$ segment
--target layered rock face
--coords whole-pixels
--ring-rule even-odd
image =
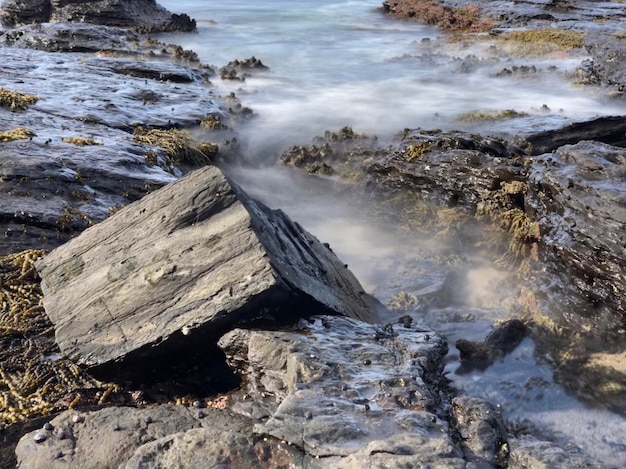
[[[55,325],[57,342],[63,353],[84,365],[95,367],[107,365],[120,375],[120,361],[135,372],[146,367],[145,360],[155,362],[155,356],[166,356],[169,362],[239,324],[261,320],[286,320],[327,312],[372,321],[376,318],[369,307],[378,303],[365,293],[357,280],[330,250],[279,211],[274,211],[251,199],[214,167],[207,167],[190,174],[133,204],[47,255],[37,264],[42,280],[45,310]]]
[[[553,310],[563,311],[567,322],[580,332],[606,338],[619,339],[626,329],[626,249],[624,242],[626,235],[626,191],[624,184],[626,173],[626,150],[598,142],[582,141],[574,145],[566,145],[535,160],[530,177],[532,192],[529,202],[541,226],[543,253],[552,277],[543,276],[540,290],[548,302],[558,301],[561,305]]]
[[[152,0],[102,0],[98,1],[86,0],[28,0],[24,1],[6,0],[2,4],[0,11],[0,20],[4,25],[11,26],[34,23],[59,22],[80,22],[132,28],[139,28],[143,31],[192,31],[196,29],[196,22],[185,14],[181,15],[173,14]]]

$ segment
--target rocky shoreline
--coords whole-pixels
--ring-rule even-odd
[[[8,130],[0,134],[2,208],[1,217],[2,342],[0,427],[4,428],[1,467],[312,467],[604,467],[576,449],[559,447],[532,434],[511,434],[498,408],[482,400],[456,394],[443,374],[443,359],[450,344],[438,332],[413,325],[410,316],[385,326],[385,307],[368,295],[330,249],[287,218],[250,198],[215,167],[239,161],[237,126],[254,115],[235,95],[215,96],[211,81],[239,78],[264,66],[257,58],[233,61],[218,71],[200,63],[193,52],[149,38],[148,32],[194,30],[195,21],[143,0],[62,3],[54,1],[6,2],[0,10],[1,22],[13,28],[0,33],[4,83],[0,109]],[[527,331],[559,367],[561,383],[582,397],[624,412],[626,376],[619,364],[626,321],[624,150],[625,117],[615,116],[512,139],[464,133],[404,129],[389,146],[345,128],[284,152],[281,163],[348,180],[352,197],[363,197],[386,214],[385,221],[447,236],[468,248],[487,250],[490,259],[516,268],[519,292],[514,333],[498,327],[483,344],[459,343],[468,365],[509,352]],[[591,2],[555,8],[534,2],[503,14],[502,5],[408,0],[385,2],[381,10],[414,20],[423,6],[466,31],[492,31],[494,38],[520,27],[532,30],[558,25],[580,36],[594,59],[580,67],[581,82],[602,84],[613,99],[623,99],[624,68],[617,59],[624,53],[624,14],[607,6],[599,13]],[[408,303],[405,312],[418,314]]]

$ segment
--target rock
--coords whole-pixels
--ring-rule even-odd
[[[626,117],[622,116],[612,116],[608,117],[601,117],[588,121],[569,124],[561,128],[543,131],[530,135],[518,138],[515,143],[526,151],[529,155],[539,155],[551,152],[562,146],[570,144],[576,144],[582,140],[592,140],[623,147],[626,146]]]
[[[460,395],[452,400],[452,421],[459,434],[462,447],[467,461],[476,465],[472,467],[507,467],[508,451],[507,441],[508,437],[499,409],[482,399]]]
[[[605,30],[598,28],[589,28],[586,32],[584,39],[586,47],[592,56],[591,60],[585,62],[580,70],[583,80],[592,84],[599,83],[608,87],[618,96],[623,96],[626,85],[626,50],[625,31],[622,24],[613,26],[609,25]]]
[[[152,442],[161,441],[172,435],[183,434],[192,429],[201,430],[203,424],[211,428],[204,435],[215,441],[219,433],[244,435],[249,434],[251,424],[248,420],[229,411],[210,408],[206,410],[208,418],[201,420],[195,417],[190,409],[183,406],[162,405],[154,407],[139,409],[126,407],[112,407],[90,412],[65,411],[51,421],[55,429],[51,431],[46,431],[47,439],[41,443],[35,443],[33,437],[39,430],[30,433],[21,438],[16,448],[17,468],[30,469],[50,469],[66,467],[78,467],[86,469],[118,469],[133,457],[137,449]],[[169,447],[161,444],[161,451]],[[150,416],[150,423],[146,423],[146,418]],[[193,458],[194,452],[186,456]]]
[[[577,468],[581,468],[602,467],[608,469],[617,469],[617,466],[609,465],[594,460],[584,453],[578,447],[571,445],[558,445],[552,442],[540,440],[529,435],[525,435],[517,437],[511,437],[508,441],[509,452],[508,469],[524,469],[528,468],[547,469],[558,467]]]
[[[19,24],[40,23],[44,23],[50,21],[51,11],[51,4],[50,0],[26,0],[22,1],[4,0],[0,6],[0,21],[3,25],[12,26]]]
[[[496,359],[512,352],[527,335],[527,328],[523,322],[517,319],[513,319],[504,322],[498,325],[494,330],[489,333],[483,342],[475,342],[463,339],[456,340],[456,347],[460,352],[460,356],[462,363],[460,370],[457,370],[457,373],[470,370],[474,367],[485,369]]]
[[[461,451],[453,444],[446,419],[448,402],[445,394],[446,382],[442,374],[444,357],[447,349],[444,339],[434,331],[410,329],[399,325],[377,326],[342,317],[315,317],[291,328],[278,331],[234,329],[219,340],[219,346],[224,350],[229,364],[243,376],[245,398],[232,404],[233,411],[262,420],[253,427],[257,434],[277,438],[304,450],[306,455],[325,461],[327,467],[420,467],[421,463],[446,468],[466,467]]]
[[[292,147],[280,157],[285,164],[303,168],[312,173],[328,172],[349,177],[358,181],[365,181],[368,187],[377,191],[411,191],[428,200],[447,207],[461,207],[470,212],[474,211],[484,192],[497,189],[502,182],[524,181],[524,160],[522,150],[499,139],[461,132],[448,132],[405,129],[394,144],[385,149],[377,145],[374,138],[354,133],[351,128],[344,128],[337,134],[329,132],[322,138],[317,138],[311,147]]]
[[[566,145],[551,153],[534,159],[530,179],[531,194],[527,200],[541,226],[542,237],[541,252],[547,271],[534,286],[535,296],[546,310],[558,312],[557,322],[566,324],[574,331],[590,337],[621,341],[626,325],[626,245],[626,193],[624,189],[626,170],[626,149],[596,142],[582,141],[574,145]]]
[[[13,0],[5,0],[2,4],[0,11],[0,20],[4,25],[13,26],[32,23],[61,22],[75,22],[90,23],[129,28],[137,28],[144,32],[185,31],[192,31],[196,29],[196,22],[184,14],[180,15],[173,14],[152,0],[74,0],[70,1],[60,0],[29,0],[25,2]]]
[[[234,79],[243,81],[252,74],[268,70],[269,68],[261,62],[262,61],[253,56],[243,60],[235,60],[230,62],[225,66],[220,68],[219,71],[222,79]]]
[[[304,457],[300,450],[274,439],[261,439],[248,432],[234,432],[212,425],[211,427],[199,428],[170,435],[140,446],[135,453],[120,469],[167,468],[179,467],[189,469],[197,469],[212,468],[227,469],[231,468],[254,469],[261,467],[268,469],[310,467],[304,464]]]
[[[62,352],[84,366],[104,368],[115,375],[140,373],[161,360],[173,364],[195,349],[205,349],[210,340],[245,322],[293,320],[322,312],[345,315],[367,321],[377,320],[373,307],[381,305],[364,292],[357,280],[330,250],[279,211],[274,211],[248,197],[242,190],[227,180],[216,167],[206,167],[182,178],[123,210],[52,252],[37,263],[42,282],[45,309],[55,326],[56,338]]]
[[[4,62],[0,77],[12,83],[13,91],[34,95],[38,99],[25,110],[11,110],[0,106],[5,131],[24,127],[29,133],[16,140],[3,140],[0,145],[0,255],[27,249],[55,248],[92,224],[107,218],[112,212],[173,180],[182,173],[175,154],[169,154],[162,148],[136,139],[132,133],[137,125],[153,128],[187,128],[197,125],[209,113],[223,116],[219,101],[204,81],[211,71],[158,60],[146,61],[111,57],[67,56],[45,52],[2,47]],[[90,26],[93,37],[102,36],[91,44],[110,48],[121,37],[110,28]],[[163,80],[176,78],[188,82],[174,86]],[[67,87],[68,79],[76,85]],[[92,35],[83,39],[89,44]],[[123,42],[116,47],[123,48]]]

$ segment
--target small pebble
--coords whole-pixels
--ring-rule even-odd
[[[369,404],[365,404],[364,407],[364,412],[367,413],[370,411],[370,406]]]
[[[371,365],[371,363],[372,363],[370,359],[366,359],[364,360],[363,361],[363,365]]]
[[[144,422],[147,424],[149,424],[153,422],[152,418],[150,416],[146,416],[144,419]]]
[[[75,423],[80,423],[84,421],[84,417],[81,415],[77,414],[72,417],[72,422]]]
[[[202,407],[202,402],[200,400],[196,400],[192,403],[193,407],[200,408]]]
[[[46,441],[47,437],[44,433],[39,433],[39,432],[35,434],[33,438],[36,443],[41,443],[45,441]]]
[[[43,425],[43,429],[49,431],[50,431],[54,430],[54,426],[49,422],[47,422]]]
[[[67,439],[69,436],[65,430],[60,430],[57,436],[61,440]]]
[[[201,419],[205,417],[206,415],[201,409],[197,414],[197,418]]]
[[[117,423],[113,425],[113,431],[119,431],[121,430],[121,426]]]
[[[57,450],[54,454],[54,459],[59,459],[63,457],[64,455],[62,451],[61,450]]]
[[[306,412],[305,413],[305,417],[308,421],[309,420],[313,418],[313,416],[312,412],[308,411]]]

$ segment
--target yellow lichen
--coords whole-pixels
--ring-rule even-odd
[[[541,56],[550,54],[556,52],[568,51],[574,49],[578,49],[584,47],[583,38],[583,33],[579,31],[573,31],[554,28],[546,28],[548,29],[526,30],[514,31],[501,35],[498,39],[506,45],[507,52],[520,56]]]
[[[6,142],[16,140],[27,140],[37,135],[32,131],[21,127],[7,132],[0,132],[0,142]]]
[[[11,91],[4,88],[0,87],[0,106],[5,107],[11,110],[27,110],[29,105],[34,104],[40,99],[36,96],[14,91]]]
[[[528,114],[510,109],[499,111],[493,111],[489,110],[483,111],[475,111],[463,114],[456,119],[461,122],[469,122],[492,121],[511,119],[528,116]]]
[[[64,137],[63,136],[62,141],[79,146],[102,145],[102,143],[96,141],[92,138],[80,137]]]
[[[432,146],[431,142],[421,142],[409,145],[405,150],[406,160],[409,162],[420,158],[424,154],[430,151]]]
[[[205,118],[201,120],[200,125],[202,129],[209,130],[223,130],[228,129],[228,126],[223,123],[220,116],[216,114],[208,114]]]

